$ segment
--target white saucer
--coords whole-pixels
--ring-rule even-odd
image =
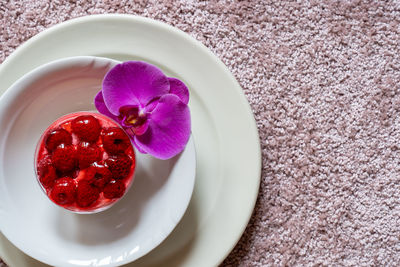
[[[26,42],[7,58],[0,68],[0,90],[6,90],[14,81],[33,68],[50,61],[63,57],[85,55],[103,56],[121,60],[141,59],[152,63],[163,69],[168,75],[178,77],[188,85],[191,95],[190,106],[192,118],[192,132],[196,145],[197,172],[194,192],[187,211],[179,224],[163,243],[155,249],[129,266],[214,266],[222,262],[240,238],[252,213],[259,189],[261,166],[261,155],[257,129],[251,110],[239,85],[223,63],[204,46],[186,34],[168,25],[148,19],[126,15],[99,15],[80,18],[63,23],[44,31]],[[6,239],[0,235],[0,256],[12,266],[41,266],[36,261],[19,251]]]
[[[76,214],[54,205],[41,191],[34,174],[34,152],[41,135],[50,124],[62,115],[83,110],[94,111],[94,97],[99,90],[106,72],[118,62],[109,59],[93,57],[75,57],[68,59],[63,59],[46,64],[27,74],[13,85],[0,99],[0,171],[0,228],[3,234],[15,245],[25,253],[41,261],[54,266],[97,266],[125,264],[135,260],[149,252],[161,243],[171,232],[182,217],[189,203],[193,191],[196,165],[194,144],[192,138],[181,154],[169,160],[164,161],[136,152],[136,167],[134,180],[132,186],[122,199],[107,210],[96,214]]]

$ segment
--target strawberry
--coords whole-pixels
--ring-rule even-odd
[[[102,156],[102,152],[100,148],[95,144],[91,144],[87,142],[83,142],[78,145],[77,152],[77,156],[79,168],[82,169],[88,168],[92,163],[96,161],[101,160]]]
[[[94,203],[99,197],[99,192],[98,188],[89,183],[90,182],[86,180],[82,180],[78,182],[77,190],[77,194],[76,201],[79,206],[83,207],[87,207]]]
[[[101,133],[101,139],[103,144],[103,148],[105,149],[107,153],[111,154],[115,154],[122,153],[131,145],[130,140],[126,133],[120,128],[116,127],[112,127],[107,129],[103,129]]]
[[[120,155],[115,155],[111,156],[106,160],[106,164],[110,170],[114,179],[122,179],[126,177],[129,173],[131,168],[132,162],[131,158],[124,154],[118,154]]]
[[[57,179],[51,192],[51,197],[53,201],[60,205],[72,204],[75,200],[76,185],[73,179],[69,177],[62,177],[64,178]]]
[[[118,180],[112,180],[106,185],[103,191],[104,197],[108,199],[117,198],[118,198],[122,197],[124,193],[126,188],[124,183],[122,181]]]
[[[105,166],[97,163],[92,164],[87,170],[86,175],[86,179],[92,184],[97,187],[101,191],[102,191],[104,187],[112,178],[112,174],[110,170]]]
[[[45,146],[49,151],[53,151],[55,148],[61,144],[69,145],[72,144],[72,135],[67,131],[64,129],[60,128],[51,131],[46,135],[45,140]]]
[[[96,142],[98,140],[101,129],[100,123],[97,119],[90,115],[83,115],[74,119],[71,124],[72,129],[73,133],[77,135],[81,141],[84,141],[92,143]]]
[[[76,166],[77,159],[75,146],[71,145],[68,145],[60,144],[54,151],[52,155],[52,159],[54,167],[61,172],[64,172],[73,171]]]
[[[48,188],[52,187],[56,179],[58,178],[56,172],[55,168],[52,166],[51,157],[47,154],[38,164],[37,169],[37,173],[39,177],[39,180],[44,187]]]

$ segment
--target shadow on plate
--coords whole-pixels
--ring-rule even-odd
[[[181,155],[179,155],[169,160],[160,160],[150,157],[145,156],[145,164],[141,164],[141,158],[138,157],[134,180],[132,186],[122,199],[121,199],[113,206],[106,210],[95,214],[75,214],[65,210],[61,209],[56,223],[58,231],[61,237],[67,240],[87,245],[97,245],[110,243],[126,236],[134,229],[138,222],[144,208],[148,202],[160,189],[164,185],[171,173],[175,164]]]
[[[199,229],[199,206],[197,194],[195,190],[190,201],[188,208],[180,221],[168,237],[158,246],[150,252],[132,263],[126,265],[126,267],[140,267],[147,266],[145,267],[168,266],[179,266],[183,264],[186,258],[190,256],[192,248],[196,242],[197,235],[196,233]]]

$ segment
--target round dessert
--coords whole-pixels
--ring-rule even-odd
[[[123,196],[132,183],[135,166],[135,154],[130,139],[123,129],[115,122],[104,115],[88,112],[77,112],[61,117],[50,125],[39,140],[35,155],[35,167],[38,181],[43,190],[54,203],[66,209],[79,213],[92,213],[104,210],[112,205]]]

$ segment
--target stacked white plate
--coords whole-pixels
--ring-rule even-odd
[[[181,31],[165,24],[145,18],[126,15],[98,15],[71,20],[44,31],[20,46],[0,67],[0,94],[11,88],[0,100],[1,108],[11,113],[2,115],[0,141],[0,211],[0,257],[11,266],[41,266],[40,261],[51,265],[112,266],[131,262],[128,266],[215,266],[222,262],[240,238],[251,216],[259,189],[261,166],[261,156],[258,134],[253,115],[240,86],[222,62],[200,43]],[[122,61],[133,60],[144,60],[161,68],[167,75],[179,78],[188,85],[190,92],[190,106],[192,118],[192,139],[184,153],[174,164],[178,166],[165,183],[160,183],[156,193],[136,197],[140,193],[133,194],[135,183],[126,198],[106,212],[78,217],[54,207],[38,207],[34,205],[47,205],[48,200],[39,197],[33,201],[23,198],[24,190],[36,196],[35,189],[19,189],[25,178],[29,187],[31,179],[23,174],[34,170],[19,170],[12,160],[24,154],[13,150],[22,151],[27,144],[16,140],[34,140],[36,134],[21,133],[21,129],[35,129],[39,132],[47,121],[73,111],[92,109],[91,97],[101,76],[91,76],[86,80],[81,77],[81,84],[85,84],[85,88],[71,85],[68,93],[68,82],[63,84],[59,94],[54,93],[60,86],[50,84],[42,90],[36,86],[35,92],[23,94],[16,89],[16,81],[38,67],[63,58],[80,56],[94,56]],[[153,162],[144,156],[140,156],[144,166],[141,172],[154,176],[160,175],[151,171],[153,164],[160,169],[171,169],[167,163]],[[75,105],[65,105],[53,112],[56,106],[53,100],[62,96]],[[45,119],[36,121],[34,111],[43,114],[47,109],[39,110],[46,102],[50,105]],[[137,213],[138,205],[128,204],[142,200],[144,212],[135,217],[127,215]],[[39,219],[31,219],[33,215],[46,219],[48,231],[44,231]],[[95,73],[101,73],[98,67],[108,59],[95,59]],[[28,156],[20,162],[28,169],[32,163]],[[16,107],[6,106],[13,101],[19,104],[20,98],[25,99],[24,103]],[[153,234],[137,236],[149,229],[153,229]],[[161,209],[166,211],[158,217],[153,212]],[[163,192],[170,197],[163,198],[158,195]],[[149,223],[156,218],[161,218],[159,222]],[[192,195],[191,187],[196,176]],[[180,180],[185,174],[189,179]],[[13,131],[19,135],[8,135]],[[79,93],[82,101],[77,101]],[[17,177],[11,181],[12,174]]]

